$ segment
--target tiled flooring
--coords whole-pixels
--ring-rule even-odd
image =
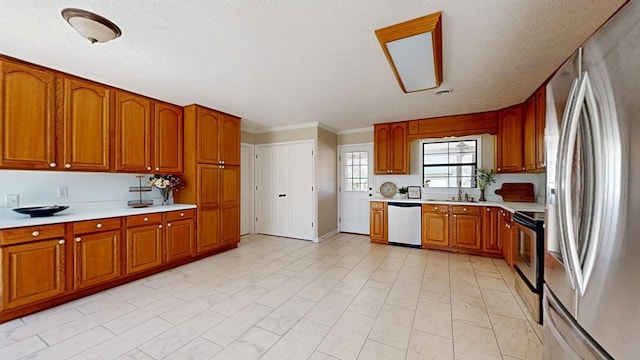
[[[366,236],[339,234],[318,244],[304,241],[259,235],[244,236],[239,248],[48,310],[0,325],[0,359],[232,359],[236,360],[267,359],[474,359],[542,359],[539,326],[528,319],[514,290],[512,270],[501,260],[431,251],[370,244]]]

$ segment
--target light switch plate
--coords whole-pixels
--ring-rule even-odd
[[[19,195],[15,194],[8,194],[6,195],[5,196],[5,205],[7,208],[11,208],[18,207],[19,205]]]

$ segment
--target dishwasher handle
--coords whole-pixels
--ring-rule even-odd
[[[421,203],[417,203],[395,202],[388,202],[388,206],[405,207],[421,207]]]

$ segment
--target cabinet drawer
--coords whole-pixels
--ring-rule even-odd
[[[0,231],[0,245],[14,244],[28,242],[65,236],[65,224],[54,224],[52,225],[47,225],[27,227],[8,229]]]
[[[185,219],[193,218],[195,215],[195,209],[190,209],[188,210],[174,211],[166,213],[166,221],[169,222],[178,220]]]
[[[477,206],[473,206],[455,205],[456,206],[451,206],[453,215],[454,214],[463,214],[480,215],[481,213],[481,207]]]
[[[370,208],[373,209],[385,209],[386,202],[379,202],[373,201],[375,202],[370,202]]]
[[[428,213],[446,213],[450,210],[448,205],[438,204],[422,204],[422,211]]]
[[[127,227],[133,227],[146,225],[153,224],[158,224],[162,223],[162,213],[153,213],[151,214],[147,214],[131,216],[127,216]]]
[[[110,218],[108,219],[91,220],[87,221],[77,222],[73,224],[73,231],[75,235],[97,232],[111,230],[115,230],[120,229],[121,223],[120,218]]]

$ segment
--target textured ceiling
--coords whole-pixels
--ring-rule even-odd
[[[493,110],[523,101],[601,24],[620,7],[624,0],[355,0],[224,0],[159,1],[155,0],[118,1],[0,0],[0,53],[181,105],[197,103],[242,117],[244,129],[252,131],[315,122],[340,130],[368,127],[375,123]],[[442,21],[444,74],[442,87],[455,89],[450,95],[435,96],[433,90],[408,94],[401,91],[374,34],[374,30],[432,13],[443,10]],[[77,34],[61,17],[60,12],[64,7],[78,7],[103,15],[119,25],[123,32],[122,37],[109,43],[92,45]]]

